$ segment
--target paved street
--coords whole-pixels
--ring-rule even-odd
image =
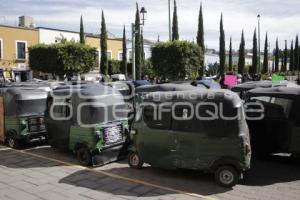
[[[274,157],[263,161],[254,161],[252,169],[246,176],[246,180],[232,189],[227,189],[217,186],[214,182],[212,176],[198,172],[190,171],[171,171],[155,169],[147,167],[141,170],[134,170],[129,168],[125,161],[110,164],[102,167],[98,167],[91,169],[84,168],[76,165],[76,160],[72,154],[61,153],[46,146],[36,148],[32,148],[28,149],[23,152],[17,151],[4,147],[0,147],[0,199],[20,199],[24,200],[31,199],[129,199],[229,199],[299,199],[300,193],[300,172],[299,168],[300,162],[289,158]]]

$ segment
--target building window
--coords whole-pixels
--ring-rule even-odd
[[[3,57],[3,39],[0,38],[0,59],[4,58]]]
[[[123,57],[123,52],[120,52],[119,50],[118,55],[118,60],[121,61],[122,61]]]
[[[24,60],[26,59],[26,55],[27,43],[26,41],[16,41],[16,58],[20,60]]]
[[[112,51],[107,51],[107,56],[108,60],[111,60],[112,58]]]

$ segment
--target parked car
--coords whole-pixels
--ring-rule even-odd
[[[46,128],[44,122],[44,117],[46,106],[47,93],[45,90],[41,89],[26,87],[11,87],[0,88],[0,141],[7,143],[9,147],[14,148],[19,148],[23,146],[21,144],[31,142],[37,140],[45,140],[47,137],[47,133]]]
[[[245,97],[246,93],[250,90],[257,88],[263,88],[280,87],[298,87],[300,86],[296,84],[288,81],[277,81],[275,82],[266,80],[264,81],[251,81],[236,85],[236,86],[229,88],[233,91],[239,94],[239,95],[243,100]]]
[[[279,87],[275,88],[259,88],[251,90],[247,93],[246,102],[259,103],[263,105],[263,109],[261,112],[253,113],[253,109],[248,115],[252,117],[256,117],[261,114],[262,118],[254,120],[248,120],[249,129],[253,145],[254,153],[261,155],[276,153],[291,153],[296,155],[300,155],[300,136],[299,132],[300,128],[300,87]]]
[[[140,101],[141,106],[137,107],[136,118],[131,133],[132,143],[129,149],[128,163],[133,168],[138,169],[142,168],[143,164],[147,163],[154,167],[169,169],[182,169],[202,170],[206,172],[214,173],[216,181],[221,185],[227,187],[232,187],[237,183],[243,172],[250,168],[251,151],[249,134],[246,121],[243,117],[225,120],[221,117],[207,120],[211,116],[207,113],[215,112],[215,108],[219,109],[223,108],[223,113],[226,116],[235,116],[239,113],[243,113],[243,105],[241,100],[235,93],[225,90],[186,90],[184,91],[152,92],[144,96]],[[198,114],[205,118],[206,120],[199,119]]]
[[[48,100],[48,103],[46,123],[48,131],[50,145],[61,150],[70,150],[77,154],[77,158],[80,164],[85,165],[101,165],[118,160],[123,151],[125,151],[128,137],[129,136],[126,106],[122,96],[119,92],[110,87],[99,84],[80,84],[78,85],[69,85],[58,87],[54,89],[51,96]]]

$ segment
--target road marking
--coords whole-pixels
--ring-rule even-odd
[[[86,167],[76,164],[60,160],[54,158],[46,157],[42,155],[37,154],[28,152],[28,150],[19,150],[7,148],[6,150],[9,149],[19,153],[21,153],[46,160],[62,164],[69,166],[73,166],[74,167],[82,170],[86,170],[91,172],[96,173],[117,179],[135,183],[164,190],[180,194],[182,194],[194,197],[201,198],[207,200],[217,200],[214,198],[194,193],[192,193],[172,188],[144,181],[127,177],[125,176],[117,175],[112,173],[96,170],[92,168],[88,167]],[[1,145],[0,145],[0,147],[6,147]]]

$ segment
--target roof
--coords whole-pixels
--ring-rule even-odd
[[[100,84],[84,83],[85,84],[73,85],[68,85],[58,86],[57,88],[53,89],[53,94],[59,96],[64,96],[72,94],[73,95],[82,95],[83,97],[90,98],[95,98],[108,95],[121,95],[119,92],[111,87]]]
[[[247,94],[249,96],[271,96],[276,97],[291,98],[300,97],[300,87],[274,87],[270,88],[258,88],[250,90]]]
[[[287,81],[280,81],[276,82],[268,81],[249,81],[251,82],[246,82],[238,85],[231,88],[232,91],[236,92],[247,91],[256,88],[263,88],[280,87],[297,87],[297,85],[291,82]]]
[[[10,25],[0,24],[0,27],[12,28],[16,29],[20,29],[34,31],[39,31],[35,28],[25,27],[14,26]]]
[[[148,85],[146,85],[140,86],[136,88],[135,92],[137,93],[142,92],[155,92],[160,91],[164,92],[171,91],[177,91],[194,90],[199,90],[200,88],[193,86],[189,84],[181,84],[168,83],[164,84]]]
[[[211,90],[195,89],[193,90],[178,91],[158,92],[152,92],[146,95],[144,100],[148,101],[159,102],[186,102],[190,101],[205,102],[228,102],[233,107],[239,107],[243,105],[242,101],[237,94],[229,90],[219,89],[221,90]]]
[[[45,90],[41,89],[25,87],[11,87],[7,88],[1,88],[1,93],[5,94],[3,95],[9,94],[14,97],[15,97],[16,100],[29,100],[42,99],[46,99],[48,94]]]

